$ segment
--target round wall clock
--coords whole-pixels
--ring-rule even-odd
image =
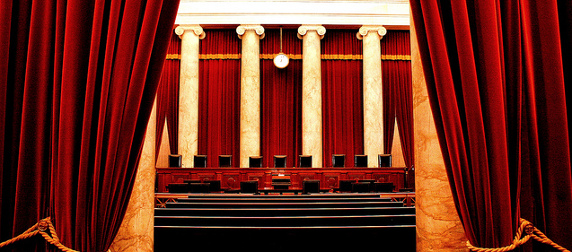
[[[289,59],[287,55],[281,52],[282,53],[277,54],[274,59],[274,63],[276,67],[281,68],[285,68],[289,63]]]

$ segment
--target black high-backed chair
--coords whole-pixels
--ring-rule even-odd
[[[207,183],[208,185],[208,192],[220,192],[221,190],[221,184],[220,180],[205,180],[201,183]]]
[[[249,180],[245,181],[241,181],[240,184],[240,192],[243,193],[252,193],[257,194],[258,192],[258,181],[256,180]]]
[[[303,183],[303,194],[314,193],[319,193],[320,191],[320,180],[304,180]]]
[[[357,193],[365,193],[370,191],[370,183],[368,182],[354,182],[356,183],[352,183],[352,190],[350,191]]]
[[[378,166],[381,167],[392,167],[392,159],[391,154],[379,154],[378,157]]]
[[[393,192],[394,188],[394,184],[391,182],[375,182],[374,185],[374,191],[377,192]]]
[[[199,168],[203,168],[207,167],[207,156],[205,155],[194,155],[194,167]]]
[[[355,181],[356,180],[346,179],[342,179],[340,180],[339,181],[339,186],[338,190],[341,192],[348,192],[352,191],[352,185]]]
[[[262,167],[262,161],[263,157],[261,156],[250,156],[249,159],[249,167],[252,168],[258,168]]]
[[[232,155],[219,155],[219,167],[232,167]]]
[[[368,156],[366,155],[354,155],[354,167],[368,167]]]
[[[169,167],[182,167],[182,156],[179,154],[170,154],[168,158]]]
[[[169,193],[187,193],[190,191],[188,183],[170,183],[167,185],[167,189]]]
[[[333,154],[332,157],[332,166],[335,167],[345,167],[345,154]]]
[[[287,155],[275,155],[274,158],[274,167],[277,168],[286,168],[287,162]]]
[[[362,182],[369,183],[369,191],[373,191],[374,189],[374,183],[376,182],[375,179],[361,179],[359,180],[358,181],[358,182]]]
[[[299,155],[299,167],[302,168],[308,168],[312,167],[312,155]]]
[[[190,183],[189,186],[190,192],[193,193],[208,193],[209,191],[209,183]]]

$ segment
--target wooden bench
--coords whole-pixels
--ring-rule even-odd
[[[245,217],[250,216],[254,217],[261,216],[324,216],[347,215],[384,215],[415,214],[415,207],[375,207],[353,208],[282,208],[276,207],[278,208],[159,208],[155,209],[155,216],[240,216]]]

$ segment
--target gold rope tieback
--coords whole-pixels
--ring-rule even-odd
[[[32,237],[38,233],[43,236],[46,241],[63,251],[70,252],[77,252],[77,251],[66,247],[60,243],[59,239],[56,233],[50,217],[41,220],[23,233],[11,239],[4,242],[0,243],[0,248],[14,243],[18,241],[26,239]],[[49,228],[49,234],[46,232]]]
[[[531,223],[527,220],[520,218],[520,225],[518,229],[512,244],[504,247],[498,248],[481,248],[471,245],[469,241],[467,241],[467,246],[471,251],[484,252],[499,252],[510,251],[520,246],[525,243],[531,238],[532,238],[542,243],[550,245],[559,250],[565,252],[571,252],[563,247],[557,244],[547,237]],[[522,238],[523,231],[527,234]]]

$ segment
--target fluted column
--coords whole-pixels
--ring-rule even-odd
[[[364,112],[363,116],[364,124],[364,154],[368,155],[368,167],[377,167],[377,155],[384,152],[383,139],[383,110],[382,87],[381,56],[381,48],[380,41],[387,32],[383,26],[367,26],[363,25],[357,34],[358,39],[363,40],[363,106]]]
[[[178,150],[182,157],[182,161],[183,167],[194,167],[193,161],[193,157],[198,151],[198,109],[199,63],[199,39],[205,38],[205,33],[200,25],[181,25],[176,28],[175,32],[181,39],[181,47],[179,101],[179,135]]]
[[[111,252],[119,251],[148,252],[152,252],[154,247],[154,224],[155,190],[155,141],[156,137],[155,133],[156,125],[156,98],[152,110],[148,123],[141,155],[137,170],[134,184],[125,215],[122,222],[119,230],[109,250]]]
[[[312,167],[322,167],[323,162],[322,145],[322,114],[321,71],[321,58],[320,41],[324,36],[326,29],[320,25],[303,25],[298,28],[298,38],[303,39],[303,76],[302,99],[302,151],[304,155],[313,155]]]
[[[242,41],[241,64],[241,90],[240,113],[240,167],[248,167],[248,160],[249,156],[256,156],[260,155],[260,118],[261,114],[260,107],[260,42],[259,40],[264,38],[264,28],[259,25],[239,25],[236,29],[238,35]]]
[[[414,26],[411,24],[411,39],[412,81],[415,143],[415,166],[416,213],[417,251],[425,251],[429,252],[438,251],[454,251],[463,252],[468,250],[465,244],[467,240],[459,217],[454,202],[444,163],[428,97],[427,89],[415,33]]]

